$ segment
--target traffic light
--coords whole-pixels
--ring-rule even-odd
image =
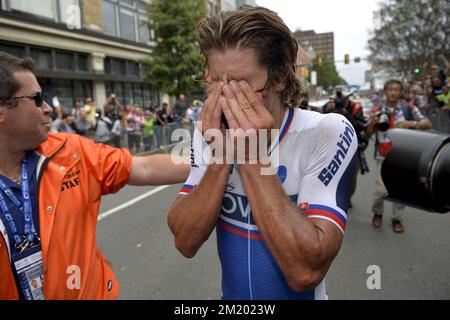
[[[361,59],[360,57],[355,57],[354,60],[355,63],[360,63]]]
[[[318,58],[317,63],[320,68],[323,64],[323,60],[322,56],[318,56]]]
[[[344,58],[344,62],[345,64],[349,64],[350,60],[349,54],[345,54]]]
[[[302,77],[305,79],[307,79],[309,76],[309,69],[307,68],[302,68],[302,72],[300,73],[302,73]]]
[[[414,70],[414,74],[418,75],[422,72],[422,68],[418,67],[417,66]]]

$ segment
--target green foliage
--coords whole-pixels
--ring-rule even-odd
[[[154,31],[154,40],[155,44],[152,54],[143,62],[148,72],[146,80],[153,85],[156,90],[167,93],[171,95],[188,94],[201,90],[202,83],[195,80],[202,72],[204,64],[204,60],[200,54],[196,37],[197,23],[199,19],[207,15],[206,2],[203,0],[178,0],[174,1],[160,0],[153,0],[148,9],[150,20],[148,24],[149,28]]]
[[[393,72],[406,76],[417,66],[429,62],[440,53],[448,53],[450,49],[450,36],[448,29],[450,22],[450,0],[383,0],[380,5],[380,9],[376,11],[374,17],[375,27],[371,34],[368,46],[371,53],[369,60],[373,63]]]

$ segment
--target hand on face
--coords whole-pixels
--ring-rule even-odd
[[[223,87],[223,95],[218,99],[222,110],[229,125],[230,129],[241,129],[245,130],[253,129],[257,131],[261,129],[272,129],[274,120],[272,116],[264,106],[261,94],[255,92],[251,86],[245,81],[238,82],[233,80],[229,84]]]
[[[222,111],[228,123],[230,129],[230,135],[226,136],[232,139],[234,146],[235,154],[234,158],[240,163],[247,163],[258,160],[262,157],[267,158],[267,150],[270,145],[270,131],[273,127],[274,123],[274,119],[264,105],[261,94],[255,92],[251,86],[245,81],[239,82],[232,80],[229,85],[224,85],[223,91],[223,95],[219,97],[219,103]],[[239,143],[244,141],[244,152],[239,152]],[[260,146],[260,138],[264,137],[266,142],[264,146]],[[255,142],[252,146],[251,140]],[[263,147],[264,150],[259,150]]]

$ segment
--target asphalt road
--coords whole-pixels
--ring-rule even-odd
[[[450,214],[443,215],[407,208],[405,216],[405,234],[395,234],[392,230],[390,222],[391,214],[391,204],[387,203],[382,229],[374,230],[370,224],[372,215],[370,211],[373,186],[373,178],[370,173],[359,177],[358,187],[353,200],[354,208],[350,210],[344,243],[326,278],[329,299],[450,299]],[[221,293],[220,285],[221,275],[214,233],[193,259],[187,259],[181,256],[174,247],[173,239],[166,222],[167,210],[176,196],[180,186],[171,186],[146,198],[99,221],[97,231],[98,244],[111,262],[121,285],[120,299],[220,299]],[[126,187],[118,193],[104,198],[101,212],[105,212],[156,188],[150,187]],[[380,287],[369,289],[367,284],[373,284],[374,269],[380,268]],[[371,147],[367,152],[368,164],[374,167],[371,159],[372,151]]]

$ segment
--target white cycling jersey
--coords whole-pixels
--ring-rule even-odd
[[[346,212],[349,201],[349,191],[354,169],[354,159],[357,147],[357,139],[355,131],[345,117],[337,114],[322,114],[315,112],[297,109],[287,109],[278,137],[271,147],[271,160],[278,151],[279,159],[276,171],[284,190],[289,198],[299,209],[299,213],[311,218],[328,220],[344,234],[347,218]],[[218,224],[216,228],[219,254],[222,267],[222,285],[223,299],[328,299],[324,281],[311,291],[303,293],[296,293],[290,289],[280,269],[263,241],[253,217],[247,196],[239,174],[239,166],[234,165],[231,170],[223,200]],[[191,164],[191,173],[179,194],[187,194],[198,185],[207,169],[210,158],[209,147],[196,129],[192,145]]]

